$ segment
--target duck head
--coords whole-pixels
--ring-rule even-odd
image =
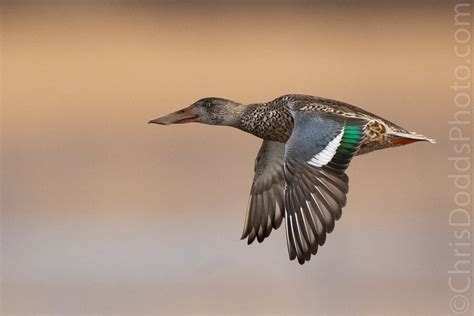
[[[197,101],[191,105],[185,108],[161,117],[149,121],[149,123],[161,124],[162,125],[179,124],[195,122],[212,125],[232,125],[237,122],[241,115],[243,106],[236,102],[222,98],[210,97],[208,98],[204,98]]]

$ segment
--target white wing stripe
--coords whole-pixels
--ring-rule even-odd
[[[331,141],[328,144],[323,150],[315,155],[311,160],[307,161],[307,163],[316,167],[321,167],[327,164],[334,157],[342,139],[344,132],[344,127],[343,127],[340,133]]]

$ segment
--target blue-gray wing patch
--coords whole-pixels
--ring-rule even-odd
[[[316,154],[324,150],[328,145],[332,141],[342,132],[344,122],[340,122],[334,119],[329,119],[321,116],[313,112],[308,113],[297,111],[299,112],[293,112],[294,123],[294,127],[290,138],[287,142],[285,149],[285,158],[296,160],[307,161],[311,160]]]

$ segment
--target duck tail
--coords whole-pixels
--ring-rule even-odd
[[[391,141],[393,145],[404,145],[420,141],[426,141],[435,144],[436,140],[414,133],[408,133],[392,132],[391,135]]]

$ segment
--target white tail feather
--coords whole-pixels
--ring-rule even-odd
[[[414,139],[422,141],[427,141],[434,144],[436,143],[436,140],[429,138],[419,134],[413,133],[401,133],[392,131],[391,134],[397,136],[401,137],[406,138]]]

